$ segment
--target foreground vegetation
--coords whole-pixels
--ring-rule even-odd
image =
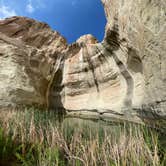
[[[23,111],[18,111],[14,110],[8,111],[0,111],[0,165],[5,166],[11,165],[12,166],[16,165],[31,166],[70,166],[114,166],[162,166],[166,165],[166,158],[165,143],[161,144],[159,140],[161,136],[160,133],[141,125],[127,124],[129,123],[117,124],[118,123],[109,124],[98,122],[87,121],[79,119],[69,118],[63,120],[56,118],[55,114],[51,113],[41,112],[31,109],[26,109]],[[162,137],[165,138],[164,134]]]

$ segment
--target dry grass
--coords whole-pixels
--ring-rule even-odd
[[[157,134],[148,129],[143,126],[128,124],[119,125],[113,129],[111,126],[107,126],[99,130],[84,124],[80,124],[74,123],[72,127],[72,120],[68,119],[66,123],[58,123],[55,119],[51,120],[52,115],[48,115],[34,111],[31,108],[30,110],[20,111],[1,111],[0,115],[1,127],[0,125],[1,131],[0,138],[1,154],[0,158],[6,161],[8,157],[15,159],[17,164],[24,165],[50,166],[59,165],[69,165],[73,166],[77,165],[94,166],[141,166],[157,166],[166,164],[162,155],[162,162],[161,160],[158,143],[159,143]]]

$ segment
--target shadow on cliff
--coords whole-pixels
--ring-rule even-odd
[[[61,94],[62,94],[63,87],[62,83],[63,75],[62,69],[58,69],[55,74],[53,79],[52,84],[49,91],[50,92],[49,95],[49,108],[47,109],[55,111],[58,114],[63,115],[65,112],[65,110],[63,106]]]
[[[112,56],[115,62],[119,69],[121,74],[124,78],[126,81],[127,86],[127,90],[126,95],[124,101],[125,110],[124,114],[126,115],[130,114],[130,111],[132,107],[132,102],[134,86],[134,82],[132,76],[126,67],[116,54],[115,50],[116,51],[120,49],[121,49],[121,42],[119,38],[119,33],[118,20],[119,19],[115,18],[115,22],[113,28],[108,30],[106,36],[105,46],[106,50],[109,54],[108,55]]]

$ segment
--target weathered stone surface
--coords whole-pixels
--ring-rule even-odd
[[[53,32],[46,24],[38,22],[34,20],[22,17],[13,17],[0,21],[0,90],[0,107],[27,105],[45,106],[48,104],[47,95],[47,91],[52,74],[56,65],[57,59],[59,59],[59,52],[66,48],[66,42],[64,38],[60,36],[57,32]]]
[[[134,95],[135,91],[139,85],[144,92],[139,96],[142,96],[142,101],[137,105],[145,111],[153,113],[157,115],[166,116],[166,86],[165,82],[166,78],[166,67],[162,64],[166,64],[166,0],[142,0],[138,1],[130,0],[121,0],[117,1],[113,0],[103,0],[103,2],[105,9],[108,22],[106,27],[105,42],[106,44],[114,42],[111,35],[109,37],[110,31],[118,33],[119,37],[118,42],[121,48],[122,45],[127,44],[126,48],[130,47],[134,50],[127,54],[126,55],[125,60],[121,61],[128,67],[130,73],[135,76],[139,72],[134,71],[139,68],[141,70],[142,82],[142,86],[138,81],[134,80],[134,85],[136,85],[133,91],[132,106],[135,107],[135,103],[138,99],[138,94]],[[138,57],[141,63],[136,65]]]
[[[0,93],[0,105],[9,104],[33,104],[46,105],[51,109],[57,109],[64,108],[69,113],[77,115],[90,115],[100,117],[112,117],[133,120],[139,120],[139,118],[147,118],[166,117],[166,35],[166,4],[165,0],[142,0],[138,1],[130,0],[102,0],[106,14],[107,20],[104,41],[100,43],[91,35],[85,35],[81,37],[74,43],[70,45],[66,44],[65,39],[56,32],[51,31],[47,25],[33,20],[21,17],[15,17],[0,21],[0,56],[1,59],[0,64],[0,88],[4,88]]]
[[[159,1],[155,0],[151,1],[147,0],[136,1],[132,0],[103,0],[103,4],[105,9],[107,20],[105,35],[105,37],[102,43],[97,43],[91,35],[84,36],[79,39],[67,49],[65,53],[66,57],[61,69],[57,72],[59,76],[55,75],[55,77],[61,78],[57,84],[56,80],[53,84],[54,90],[51,90],[53,98],[53,101],[57,101],[56,98],[61,101],[59,106],[62,106],[66,109],[76,114],[80,114],[121,117],[121,118],[146,117],[158,116],[165,117],[166,115],[166,85],[165,78],[166,68],[164,64],[166,64],[166,2],[163,0]],[[61,88],[60,93],[57,94],[57,89]],[[59,104],[56,102],[55,107]]]
[[[77,40],[77,42],[69,47],[64,53],[66,55],[62,67],[57,70],[58,71],[55,75],[55,81],[53,81],[52,87],[50,90],[50,98],[51,104],[55,107],[63,107],[69,111],[70,113],[79,114],[107,116],[111,116],[120,118],[124,118],[123,116],[135,114],[137,113],[134,110],[132,113],[132,108],[134,107],[138,109],[141,106],[144,94],[144,81],[142,73],[142,63],[136,52],[133,48],[126,48],[125,46],[121,46],[121,48],[117,48],[113,45],[111,46],[105,42],[101,43],[96,43],[93,37],[84,36]],[[131,55],[130,59],[126,59],[126,55],[127,53]],[[133,72],[130,72],[130,68],[133,68]],[[85,43],[83,39],[87,39]],[[61,101],[57,103],[56,101]]]
[[[59,50],[61,51],[66,46],[66,42],[64,38],[57,32],[56,31],[52,31],[49,26],[45,23],[39,22],[29,18],[23,17],[19,17],[15,16],[15,17],[4,19],[6,20],[0,20],[0,32],[4,34],[9,37],[14,38],[20,39],[21,41],[25,42],[26,45],[28,45],[39,48],[47,47],[53,46],[55,51]]]

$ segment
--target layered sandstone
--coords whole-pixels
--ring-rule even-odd
[[[113,36],[109,36],[109,31],[113,30],[118,34],[119,38],[118,42],[120,46],[126,44],[126,48],[131,48],[136,51],[131,51],[125,55],[127,55],[122,62],[126,65],[129,70],[132,77],[138,74],[138,66],[141,71],[142,85],[138,84],[140,83],[134,79],[133,80],[134,85],[133,94],[136,98],[132,98],[132,107],[135,107],[135,101],[140,97],[135,92],[138,86],[144,86],[141,88],[143,92],[141,95],[142,99],[138,106],[147,113],[151,113],[156,115],[166,116],[166,53],[166,0],[142,0],[138,1],[130,0],[121,0],[117,1],[113,0],[103,0],[104,7],[105,9],[108,22],[107,21],[105,40],[108,44]]]
[[[47,97],[47,91],[56,62],[59,57],[59,52],[66,48],[66,42],[64,38],[57,32],[52,31],[49,26],[44,23],[38,22],[34,20],[22,17],[14,17],[3,20],[0,20],[0,90],[0,108],[12,106],[12,107],[26,105],[33,105],[37,106],[44,107],[48,104]]]
[[[91,35],[84,36],[79,39],[65,51],[66,59],[63,63],[63,68],[59,70],[58,75],[61,73],[61,81],[58,83],[54,82],[53,85],[56,92],[57,87],[61,87],[60,97],[53,89],[53,101],[56,101],[56,97],[57,95],[61,105],[70,112],[77,114],[90,114],[102,116],[131,117],[166,117],[166,86],[165,77],[166,69],[164,64],[166,63],[166,46],[166,4],[164,0],[160,1],[155,0],[151,1],[147,0],[136,1],[130,0],[122,0],[118,1],[114,0],[102,0],[105,9],[107,20],[105,35],[104,39],[102,43],[96,43],[96,41]]]
[[[51,30],[46,24],[35,21],[31,19],[20,17],[15,17],[0,21],[0,80],[0,88],[3,89],[0,93],[0,106],[25,104],[26,105],[44,105],[53,110],[65,109],[67,113],[78,115],[91,115],[101,117],[113,117],[133,120],[138,118],[162,117],[166,117],[166,34],[166,2],[163,0],[142,0],[138,1],[130,0],[102,0],[107,19],[105,34],[104,40],[100,43],[91,35],[85,35],[81,37],[73,44],[67,45],[65,39],[58,33]]]

